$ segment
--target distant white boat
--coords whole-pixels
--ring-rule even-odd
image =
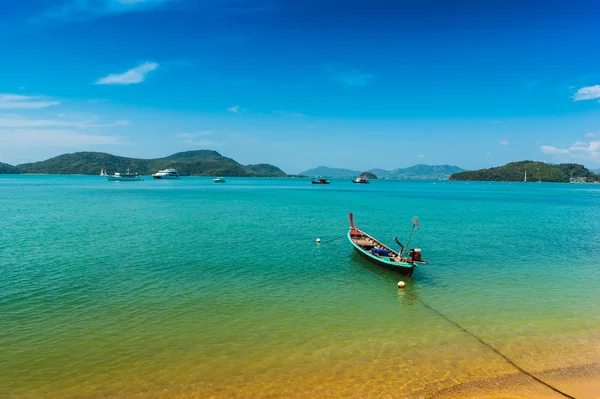
[[[136,173],[130,173],[129,168],[126,173],[121,173],[117,172],[113,175],[108,176],[108,180],[111,181],[143,181],[144,179]]]
[[[152,175],[153,179],[179,179],[180,177],[178,171],[172,168],[162,170]]]
[[[107,174],[104,169],[101,169],[100,176],[107,176]]]
[[[219,177],[212,180],[216,183],[224,183],[227,181],[221,177]]]

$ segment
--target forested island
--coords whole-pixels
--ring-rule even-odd
[[[520,182],[525,181],[525,175],[526,173],[528,182],[570,182],[572,178],[579,181],[586,182],[593,182],[600,181],[600,176],[588,170],[582,165],[572,163],[552,165],[543,162],[529,161],[521,161],[507,164],[503,166],[485,169],[455,173],[450,176],[450,180],[475,181],[505,181]]]
[[[123,172],[128,169],[141,175],[150,175],[160,170],[172,167],[178,170],[181,176],[228,176],[251,177],[287,177],[287,174],[275,166],[267,164],[243,165],[212,150],[198,150],[177,153],[163,158],[151,159],[142,159],[122,157],[100,152],[79,152],[61,155],[44,161],[13,166],[5,164],[0,164],[0,173],[37,174],[71,174],[98,175],[103,168],[110,175],[115,172]]]
[[[379,178],[386,179],[417,180],[446,180],[454,173],[465,171],[457,166],[447,165],[430,165],[420,164],[404,168],[399,168],[391,170],[379,169],[370,169],[365,172],[361,172],[357,170],[338,168],[331,168],[326,166],[322,166],[304,171],[300,175],[313,176],[324,176],[330,178],[352,178],[360,175],[363,173],[371,173]],[[372,179],[372,177],[367,178]]]

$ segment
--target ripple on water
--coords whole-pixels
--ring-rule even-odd
[[[541,373],[600,362],[600,314],[597,307],[600,250],[597,245],[600,193],[593,190],[573,190],[567,185],[510,186],[448,183],[435,185],[418,182],[377,182],[363,189],[336,180],[326,191],[305,185],[306,180],[228,179],[228,184],[216,188],[209,179],[184,179],[166,184],[150,181],[118,186],[89,177],[71,177],[58,181],[51,177],[25,176],[0,184],[0,208],[5,210],[0,235],[0,396],[20,398],[243,397],[418,397],[456,392],[485,393],[472,381],[501,381],[513,379],[514,369],[490,350],[422,306],[416,296],[476,334],[529,370]],[[422,247],[431,264],[420,266],[404,291],[397,291],[398,276],[368,264],[354,254],[345,239],[316,246],[314,238],[333,239],[347,231],[347,211],[355,211],[358,225],[392,245],[391,237],[407,235],[412,215],[420,215],[422,227],[414,236],[414,245]],[[507,396],[538,391],[525,384],[523,390],[507,391]]]

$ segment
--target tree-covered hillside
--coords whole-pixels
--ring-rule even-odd
[[[15,167],[11,165],[5,163],[1,163],[0,161],[0,174],[18,174],[19,172],[19,170]]]
[[[286,177],[287,175],[277,167],[270,165],[259,165],[250,167],[242,165],[232,159],[224,157],[215,151],[206,150],[181,152],[161,159],[141,159],[122,157],[104,153],[92,152],[81,152],[62,155],[40,162],[18,165],[18,170],[22,173],[49,174],[73,174],[96,175],[103,169],[108,173],[123,172],[128,169],[142,175],[149,175],[166,168],[172,167],[178,170],[181,175],[186,176],[194,175],[201,176]]]
[[[486,169],[456,173],[451,176],[450,180],[490,181],[524,181],[525,171],[527,171],[527,180],[531,182],[537,181],[548,182],[569,182],[571,177],[571,172],[574,179],[580,177],[585,178],[589,181],[597,181],[600,177],[586,169],[583,165],[575,164],[566,164],[552,165],[541,162],[529,161],[521,161],[507,164],[503,166]]]

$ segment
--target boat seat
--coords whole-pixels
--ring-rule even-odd
[[[353,241],[360,246],[373,246],[372,242],[370,240],[362,239],[358,239]]]

